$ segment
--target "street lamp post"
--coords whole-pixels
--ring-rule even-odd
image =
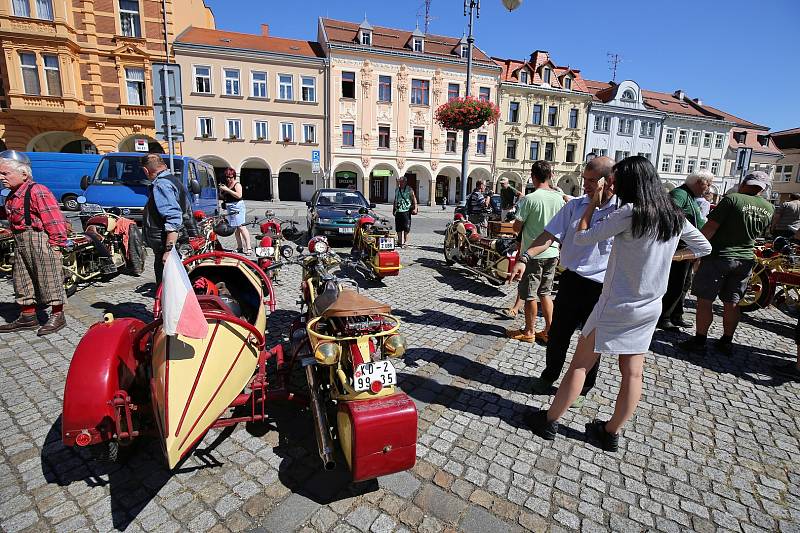
[[[465,96],[469,98],[471,91],[471,80],[472,70],[473,48],[474,43],[473,30],[474,19],[479,18],[480,12],[480,0],[464,0],[464,15],[469,17],[467,41],[468,45],[466,83]],[[469,136],[470,130],[466,129],[463,132],[462,155],[461,184],[461,194],[462,202],[466,202],[467,194],[468,159],[469,147]],[[523,0],[501,0],[504,6],[510,11],[517,9]]]

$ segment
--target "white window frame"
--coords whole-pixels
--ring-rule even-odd
[[[253,120],[253,139],[256,140],[266,141],[269,140],[269,122],[264,120]],[[260,125],[263,125],[263,135],[260,135],[259,128]],[[264,137],[260,140],[259,137]]]
[[[23,84],[23,90],[25,94],[32,95],[41,95],[41,82],[38,67],[38,57],[36,53],[32,51],[20,51],[18,56],[20,61],[21,73]],[[36,82],[36,92],[29,92],[25,85],[25,74],[26,70],[34,73]],[[23,63],[23,56],[28,56],[33,57],[34,61],[33,65],[27,65]]]
[[[250,71],[250,89],[251,87],[250,96],[253,98],[268,98],[269,93],[268,84],[268,72],[264,71]],[[263,83],[263,95],[259,94],[256,94],[256,83],[260,87]],[[256,75],[263,75],[264,77],[263,81],[254,79]]]
[[[572,90],[572,77],[568,76],[564,76],[564,86],[563,88],[568,90]]]
[[[482,101],[487,101],[487,102],[491,100],[491,88],[489,87],[479,87],[478,95],[478,99]],[[483,92],[483,91],[487,91],[488,93],[484,99]]]
[[[714,176],[718,175],[720,166],[720,160],[713,160],[711,163],[711,168],[710,170]],[[790,177],[787,177],[789,178],[784,181],[790,181]]]
[[[716,134],[715,137],[715,146],[713,146],[717,149],[721,149],[724,147],[724,143],[725,135],[723,134]]]
[[[539,159],[540,147],[540,142],[538,141],[530,141],[529,144],[529,151],[528,149],[529,160],[531,160],[535,161]],[[534,142],[536,145],[536,151],[535,158],[533,153],[533,148]]]
[[[686,170],[687,174],[691,174],[695,170],[697,162],[697,160],[693,158],[691,158],[686,161]]]
[[[316,124],[305,123],[302,125],[303,129],[303,143],[310,144],[317,144],[316,128]],[[310,137],[308,134],[311,130],[312,134]]]
[[[486,155],[486,153],[488,142],[488,135],[485,133],[479,133],[476,137],[476,155]],[[481,152],[480,146],[483,141],[483,149]],[[481,141],[481,137],[483,140]]]
[[[119,0],[116,1],[119,11],[120,33],[123,36],[138,38],[142,38],[142,28],[141,5],[139,0],[128,0],[131,1],[135,1],[137,5],[137,9],[135,12],[128,9],[123,9]],[[125,24],[123,24],[123,15],[130,17],[132,22],[131,27],[134,34],[125,33]]]
[[[419,37],[414,37],[412,40],[412,50],[415,52],[424,52],[424,39]]]
[[[665,144],[674,144],[676,130],[673,128],[666,128],[665,131]]]
[[[683,173],[684,163],[685,160],[684,157],[676,157],[674,161],[674,166],[673,164],[674,171],[673,173],[679,174]]]
[[[705,132],[703,135],[703,142],[702,147],[705,148],[710,148],[712,145],[712,138],[713,136],[711,132]]]
[[[447,131],[445,141],[445,153],[456,153],[458,144],[458,133],[455,131]],[[452,150],[450,150],[448,145],[452,139]]]
[[[281,73],[277,73],[277,79],[278,89],[277,94],[278,100],[290,101],[294,101],[294,93],[293,88],[294,76],[291,74]],[[291,81],[288,85],[281,81],[281,76],[289,77]],[[288,96],[286,90],[288,87]]]
[[[241,123],[241,119],[236,118],[232,119],[226,119],[226,127],[225,131],[226,135],[226,139],[243,139],[242,132]]]
[[[690,141],[690,146],[699,146],[700,144],[700,138],[701,132],[699,131],[694,130],[691,132]]]
[[[670,172],[672,163],[672,158],[673,157],[666,155],[662,157],[661,172],[668,173]]]
[[[351,122],[345,122],[347,123],[342,123],[341,144],[344,147],[353,148],[356,144],[356,132],[355,123]],[[352,144],[345,144],[344,129],[345,125],[346,126],[352,127],[352,137],[353,141]]]
[[[294,131],[294,123],[288,122],[280,122],[280,142],[294,142],[295,138]]]
[[[679,129],[678,132],[678,144],[681,145],[686,145],[688,141],[688,130],[684,129]]]
[[[524,69],[520,71],[519,75],[519,79],[520,83],[528,84],[528,74],[527,70]]]
[[[223,79],[224,95],[229,96],[241,96],[241,71],[237,68],[223,67],[222,72]],[[229,73],[235,73],[235,76],[229,76]],[[229,80],[231,86],[229,91]]]
[[[126,96],[127,105],[147,106],[146,72],[144,68],[138,67],[123,67],[124,69]],[[139,102],[137,103],[130,101],[130,85],[132,83],[139,85]],[[134,70],[142,72],[142,81],[129,79],[128,74],[129,70],[133,71]]]
[[[632,119],[628,118],[619,118],[618,129],[618,133],[622,135],[631,135],[633,128],[633,123]]]
[[[543,83],[548,84],[546,85],[551,85],[552,75],[552,71],[553,70],[548,67],[544,67],[542,71],[542,77]]]
[[[571,108],[568,115],[568,128],[573,129],[577,129],[579,126],[579,108]],[[575,122],[574,127],[572,124],[573,113],[574,114]]]
[[[213,68],[209,65],[193,65],[193,91],[197,94],[213,94]],[[197,81],[199,77],[207,81],[208,91],[199,91]],[[198,68],[204,69],[208,69],[208,75],[199,75],[197,71]]]
[[[363,45],[367,46],[371,46],[372,44],[372,32],[368,30],[361,30],[360,35],[360,43]]]
[[[208,117],[202,116],[197,118],[197,136],[200,138],[214,138],[213,127],[213,117]],[[204,122],[207,122],[208,126],[207,136],[204,136]]]
[[[24,3],[20,3],[15,0],[10,0],[12,5],[12,10],[11,12],[13,16],[23,18],[31,18],[31,11],[30,0],[24,0]],[[18,7],[21,7],[25,9],[19,10],[18,11]]]
[[[699,163],[699,168],[700,170],[704,170],[708,169],[709,165],[709,160],[707,159],[701,159]]]
[[[301,98],[303,102],[316,102],[316,78],[312,76],[301,76]],[[310,89],[311,98],[307,99],[306,96],[306,89]],[[310,84],[306,83],[310,81]]]
[[[465,58],[464,59],[468,58],[469,46],[468,44],[462,44],[460,50],[461,54],[461,58]]]

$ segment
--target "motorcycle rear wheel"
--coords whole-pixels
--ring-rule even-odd
[[[760,265],[756,265],[747,286],[745,294],[738,304],[739,310],[743,312],[752,312],[769,306],[770,302],[771,285],[772,283],[769,277],[769,273],[767,269]]]
[[[446,235],[445,241],[443,247],[443,253],[445,262],[448,266],[452,266],[455,262],[451,257],[453,255],[448,254],[448,250],[452,250],[454,247],[454,240],[451,236],[449,239]]]

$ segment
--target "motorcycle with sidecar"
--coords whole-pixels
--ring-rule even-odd
[[[788,307],[796,309],[800,304],[800,246],[787,240],[783,237],[778,237],[772,242],[764,242],[755,248],[755,264],[752,270],[744,296],[738,303],[739,311],[749,312],[768,307],[774,303],[784,304]]]
[[[258,243],[254,250],[259,265],[263,268],[280,263],[282,254],[289,242],[294,242],[303,234],[297,227],[297,222],[290,220],[281,220],[277,218],[272,210],[267,210],[264,218],[260,220],[256,218],[249,225],[259,228],[259,232],[256,236]],[[277,280],[279,269],[270,269],[269,274],[273,280]]]
[[[481,236],[476,226],[465,219],[463,215],[457,214],[455,220],[446,226],[443,251],[446,264],[451,265],[456,264],[472,273],[485,278],[494,285],[501,285],[507,281],[516,261],[518,244],[516,236],[510,235],[502,235],[496,238],[485,238]]]
[[[391,314],[390,306],[368,299],[335,276],[334,271],[344,261],[328,247],[326,237],[318,236],[309,241],[308,250],[297,259],[303,266],[302,285],[302,313],[291,329],[292,354],[300,359],[304,368],[310,393],[310,406],[314,422],[319,454],[325,468],[332,469],[335,464],[335,441],[339,445],[354,480],[359,481],[410,469],[416,462],[417,414],[414,402],[397,388],[397,375],[390,358],[400,357],[405,353],[406,341],[400,331],[400,320]]]
[[[397,238],[396,234],[386,218],[381,218],[376,214],[368,212],[367,208],[362,208],[354,232],[353,246],[351,252],[351,256],[355,264],[356,268],[374,280],[380,280],[388,276],[397,276],[401,268],[400,257],[395,247]]]

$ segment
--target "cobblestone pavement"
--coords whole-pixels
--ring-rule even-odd
[[[309,413],[288,404],[274,405],[269,431],[259,433],[241,425],[232,431],[211,431],[199,445],[197,452],[172,473],[165,469],[157,442],[141,441],[123,467],[96,463],[61,445],[59,418],[65,377],[74,346],[90,324],[109,311],[118,316],[148,317],[152,301],[146,296],[153,269],[138,278],[124,276],[83,288],[69,301],[67,329],[40,339],[31,331],[0,338],[0,530],[244,531],[440,531],[493,532],[517,530],[800,531],[799,384],[774,377],[770,368],[793,355],[792,318],[773,308],[746,316],[736,337],[739,344],[729,358],[712,350],[706,358],[690,357],[672,347],[685,335],[657,333],[646,365],[644,398],[615,455],[605,453],[586,440],[582,426],[594,417],[610,415],[619,380],[614,358],[604,358],[597,387],[584,404],[566,415],[561,435],[551,444],[532,436],[521,421],[525,408],[547,405],[550,397],[529,394],[531,379],[544,368],[544,348],[503,339],[503,328],[511,323],[494,312],[511,301],[508,288],[496,288],[443,266],[440,234],[415,234],[415,248],[402,252],[407,269],[381,286],[354,276],[370,297],[393,304],[411,345],[404,360],[397,363],[401,386],[417,403],[419,411],[418,460],[414,470],[354,485],[342,468],[326,474],[319,466]],[[278,341],[297,311],[298,267],[282,271],[278,292],[279,308],[270,321],[272,341]],[[0,314],[6,321],[15,317],[10,282],[0,281]],[[426,216],[443,228],[445,217],[431,210]],[[721,332],[718,321],[711,336]]]

